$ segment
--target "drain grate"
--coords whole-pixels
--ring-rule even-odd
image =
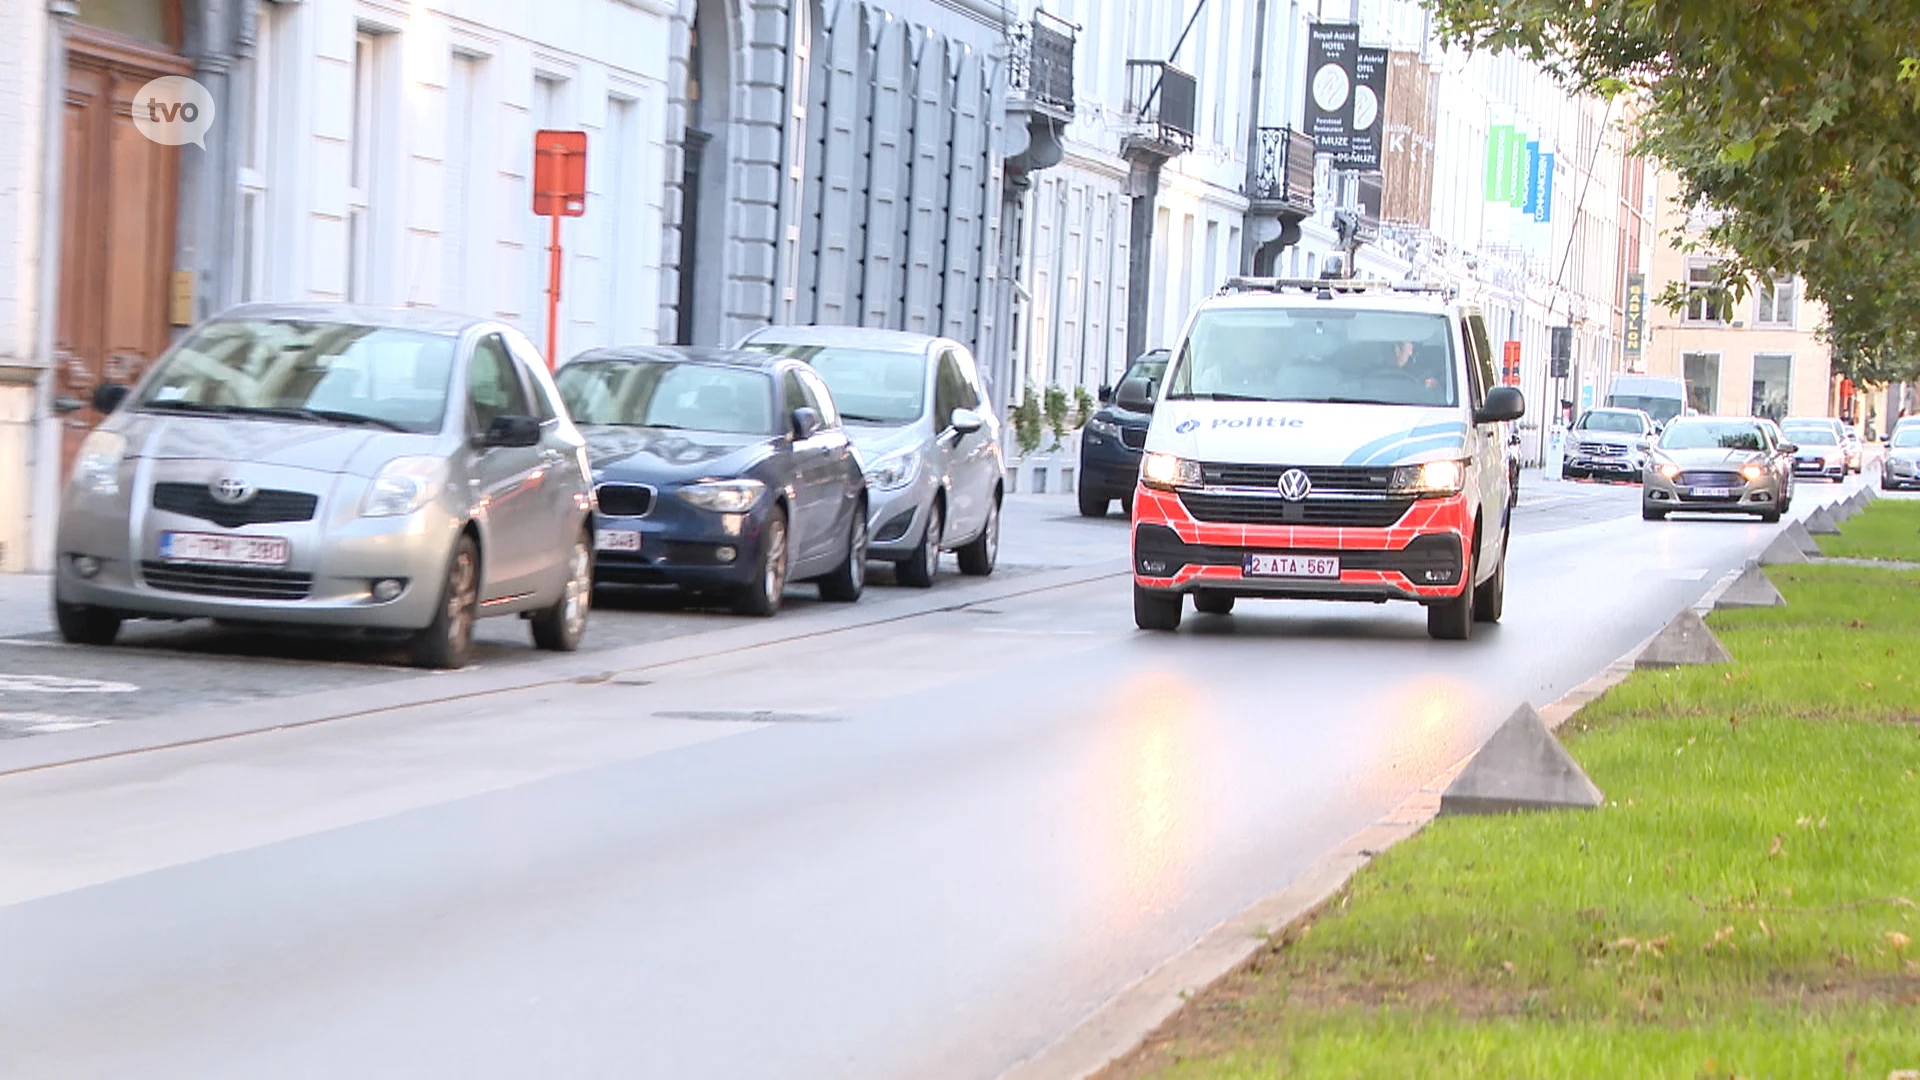
[[[698,721],[751,723],[812,723],[835,722],[842,718],[825,714],[787,711],[742,709],[731,710],[658,711],[652,714],[655,718]]]

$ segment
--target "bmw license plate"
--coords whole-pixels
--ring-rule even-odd
[[[641,541],[642,533],[634,530],[613,530],[603,529],[596,531],[596,550],[603,551],[638,553],[642,548]]]
[[[1243,575],[1249,577],[1284,577],[1338,579],[1341,573],[1339,557],[1329,556],[1306,556],[1271,554],[1248,554],[1244,556]]]
[[[1689,493],[1694,498],[1723,498],[1731,496],[1732,489],[1724,487],[1693,487]]]
[[[238,536],[184,532],[164,532],[160,535],[158,552],[161,560],[168,562],[200,563],[253,566],[285,566],[290,559],[290,544],[287,539],[278,537]]]

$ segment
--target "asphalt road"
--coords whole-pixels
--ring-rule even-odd
[[[738,640],[633,670],[0,777],[0,1076],[283,1077],[991,1077],[1058,1037],[1124,987],[1305,867],[1476,746],[1520,700],[1544,703],[1606,665],[1764,544],[1771,528],[1744,520],[1639,521],[1636,488],[1532,482],[1516,521],[1505,623],[1463,644],[1428,641],[1419,608],[1245,602],[1233,617],[1194,617],[1173,637],[1133,631],[1124,576],[1102,576],[981,601],[758,643]],[[1081,559],[1124,552],[1124,525],[1039,513]]]

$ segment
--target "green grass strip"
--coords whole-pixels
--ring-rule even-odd
[[[1920,501],[1880,499],[1844,523],[1842,535],[1816,537],[1823,554],[1832,557],[1859,558],[1920,563]]]

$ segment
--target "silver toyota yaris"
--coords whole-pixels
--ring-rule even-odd
[[[71,643],[110,644],[126,618],[209,618],[240,622],[381,630],[406,634],[414,663],[457,668],[467,661],[476,617],[517,613],[529,619],[537,646],[572,651],[584,633],[591,593],[592,501],[585,447],[533,345],[508,325],[441,313],[319,305],[251,305],[232,310],[198,327],[161,357],[134,387],[102,386],[94,400],[110,417],[86,438],[75,459],[59,518],[53,600],[60,631]]]

